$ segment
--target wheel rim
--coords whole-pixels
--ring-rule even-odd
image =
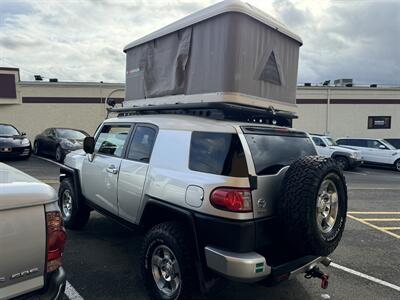
[[[56,149],[56,160],[59,161],[61,160],[61,151],[59,147]]]
[[[399,172],[400,170],[400,161],[399,159],[396,163],[396,168]]]
[[[338,200],[338,194],[336,185],[331,179],[325,178],[322,182],[318,194],[317,199],[317,203],[316,218],[318,227],[322,233],[327,233],[331,232],[333,228],[336,223],[338,212],[339,205]]]
[[[70,191],[68,190],[64,190],[64,191],[62,194],[61,200],[62,212],[64,219],[64,220],[68,220],[71,216],[72,212],[72,196]]]
[[[39,153],[38,148],[38,144],[36,141],[34,144],[34,153],[37,154]]]
[[[344,170],[346,166],[346,161],[344,159],[340,158],[336,160],[338,161],[337,162],[339,166],[342,170]]]
[[[175,256],[172,251],[168,247],[164,245],[159,245],[153,252],[151,260],[151,266],[153,277],[157,286],[161,293],[170,298],[174,296],[179,290],[181,286],[181,276],[179,266]]]

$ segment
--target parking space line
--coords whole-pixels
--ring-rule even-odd
[[[33,157],[38,158],[42,160],[44,160],[57,165],[61,167],[65,166],[62,164],[47,158],[35,155],[32,155]]]
[[[65,292],[64,292],[66,296],[69,300],[82,300],[84,299],[75,289],[67,280],[66,285]]]
[[[38,179],[41,181],[47,184],[56,184],[60,183],[59,180],[51,179]]]
[[[368,222],[363,219],[355,217],[349,214],[347,216],[352,219],[364,224],[377,230],[383,233],[385,233],[389,235],[398,239],[400,239],[400,235],[398,235],[388,230],[383,229],[383,227],[380,227]]]
[[[361,219],[367,222],[396,222],[400,221],[400,218],[363,218]]]
[[[382,229],[387,230],[400,230],[400,227],[381,227]]]
[[[393,284],[377,278],[363,273],[357,271],[340,265],[332,262],[330,265],[330,266],[360,277],[368,280],[381,285],[384,286],[388,287],[397,291],[400,292],[400,286],[395,285]]]
[[[365,215],[383,215],[381,214],[386,215],[400,215],[400,212],[377,212],[373,211],[365,212],[349,211],[351,212],[348,212],[348,214],[352,214],[352,215],[356,214]]]

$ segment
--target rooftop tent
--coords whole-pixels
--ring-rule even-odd
[[[126,71],[126,104],[136,105],[155,104],[169,104],[179,102],[205,102],[209,101],[238,102],[259,106],[280,105],[289,110],[295,106],[295,99],[299,48],[303,41],[279,22],[260,10],[240,1],[223,1],[199,11],[148,35],[127,45],[124,50],[127,56]]]

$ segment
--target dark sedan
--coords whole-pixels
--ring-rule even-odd
[[[34,143],[34,153],[37,155],[46,154],[54,157],[59,162],[63,162],[65,155],[74,150],[82,149],[83,145],[83,140],[88,134],[81,130],[72,129],[68,128],[48,128],[40,134],[36,136]]]
[[[388,138],[384,140],[389,143],[397,149],[400,149],[400,138]]]
[[[7,124],[0,124],[0,158],[22,158],[26,159],[30,157],[31,153],[31,144],[28,138],[26,138],[25,134],[18,131],[13,125]]]

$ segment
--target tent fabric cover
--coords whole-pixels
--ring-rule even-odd
[[[127,50],[126,91],[126,100],[131,100],[182,94],[188,95],[219,92],[236,92],[288,103],[295,103],[298,61],[300,43],[268,26],[244,14],[236,12],[229,12],[211,18]]]

